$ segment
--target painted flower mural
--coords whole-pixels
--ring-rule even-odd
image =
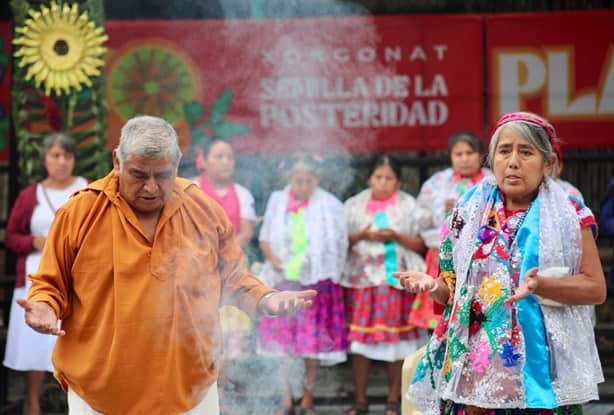
[[[153,41],[138,47],[131,48],[120,57],[111,68],[108,77],[108,84],[112,105],[125,120],[141,114],[149,114],[159,116],[174,124],[184,118],[183,106],[195,100],[196,81],[190,63],[185,57],[163,44],[157,44]]]
[[[39,11],[30,10],[24,24],[15,29],[16,37],[13,41],[17,49],[14,55],[20,68],[27,67],[25,81],[33,80],[37,87],[42,87],[47,95],[53,93],[57,95],[68,94],[73,90],[80,91],[84,86],[92,87],[91,77],[100,75],[100,69],[104,64],[103,56],[107,49],[101,45],[108,39],[102,27],[97,27],[85,11],[81,13],[77,4],[60,6],[53,0],[48,8],[44,4]]]

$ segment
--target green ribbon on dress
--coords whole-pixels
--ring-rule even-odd
[[[285,265],[285,279],[291,281],[299,281],[304,257],[306,253],[308,245],[307,235],[305,221],[304,209],[300,209],[296,212],[290,212],[290,233],[292,245],[292,255]]]

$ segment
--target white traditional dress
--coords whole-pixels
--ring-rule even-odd
[[[273,192],[268,202],[259,239],[268,243],[272,253],[283,263],[283,270],[279,271],[267,260],[259,276],[265,283],[276,288],[293,290],[314,289],[319,293],[313,300],[313,306],[290,317],[263,318],[260,324],[259,351],[263,354],[277,356],[290,355],[320,360],[321,365],[332,365],[346,360],[347,334],[343,303],[343,291],[339,283],[347,255],[348,237],[342,204],[336,197],[320,188],[316,188],[307,201],[296,201],[288,186],[284,190]]]
[[[27,298],[27,293],[31,285],[28,275],[37,271],[42,251],[35,250],[26,257],[26,286],[15,288],[12,301],[4,362],[4,366],[21,371],[46,371],[53,372],[53,366],[51,360],[51,356],[57,337],[36,332],[25,323],[24,309],[15,302],[17,298]],[[30,222],[30,229],[33,236],[47,236],[50,227],[55,215],[55,211],[68,200],[73,193],[87,185],[87,179],[78,176],[75,181],[68,187],[64,189],[54,189],[44,188],[40,182],[37,186],[36,193],[37,204],[34,208]]]
[[[362,240],[353,245],[350,250],[342,283],[346,288],[345,292],[346,312],[350,324],[349,328],[350,352],[363,355],[371,359],[387,361],[399,361],[424,344],[426,333],[409,323],[410,314],[415,295],[402,290],[392,272],[404,270],[425,270],[425,262],[419,254],[392,241],[381,242]],[[345,206],[349,234],[355,233],[370,225],[373,229],[390,228],[401,234],[417,236],[420,228],[428,218],[428,213],[418,208],[414,197],[402,191],[397,192],[386,201],[376,201],[371,198],[371,190],[367,189],[347,200]]]

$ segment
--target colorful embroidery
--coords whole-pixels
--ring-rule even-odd
[[[542,229],[552,233],[561,225],[551,216],[539,218],[540,233],[535,232],[534,215],[541,210],[528,211],[530,215],[526,220],[524,212],[506,212],[500,195],[493,181],[480,186],[459,202],[448,222],[448,235],[441,245],[440,256],[441,276],[450,289],[451,297],[444,310],[444,315],[428,345],[421,369],[427,372],[421,374],[422,382],[416,381],[408,393],[420,409],[428,409],[441,395],[473,403],[476,407],[468,406],[449,407],[441,413],[481,415],[522,414],[541,415],[539,409],[516,409],[494,410],[478,408],[477,406],[488,407],[491,402],[499,406],[527,406],[552,408],[556,406],[556,398],[538,396],[540,390],[551,391],[553,383],[526,382],[527,379],[543,379],[542,372],[548,373],[548,361],[539,365],[541,372],[530,373],[523,361],[533,362],[532,347],[537,344],[548,353],[557,340],[547,342],[529,337],[534,332],[526,328],[527,319],[520,319],[521,303],[505,302],[518,285],[519,270],[525,265],[525,258],[535,258],[535,253],[525,256],[526,234],[535,237],[531,243],[539,242],[541,256]],[[555,239],[551,244],[546,241],[542,251],[548,255],[546,263],[556,263],[556,242],[576,250],[578,246],[572,233],[572,241]],[[544,184],[538,199],[532,206],[548,206],[552,212],[552,204],[561,200],[560,195]],[[572,217],[564,210],[567,229],[573,230]],[[580,390],[591,393],[591,385],[581,385]],[[559,414],[568,412],[556,409],[543,414]],[[443,363],[439,372],[432,360]],[[518,231],[517,244],[512,243]],[[538,325],[543,322],[532,318]],[[583,360],[592,363],[590,357]]]
[[[489,344],[486,342],[481,342],[475,347],[474,351],[470,355],[472,362],[472,367],[475,372],[480,373],[484,373],[485,369],[489,364],[489,352],[490,354]]]
[[[503,350],[500,355],[504,361],[504,366],[509,367],[516,366],[518,361],[522,356],[522,355],[514,352],[514,347],[510,341],[503,344]]]
[[[490,275],[487,279],[482,282],[479,292],[479,295],[484,302],[490,305],[495,302],[503,296],[503,286],[501,282],[497,280],[495,275]]]

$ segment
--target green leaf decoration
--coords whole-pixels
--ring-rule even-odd
[[[243,124],[226,121],[222,121],[221,123],[215,124],[213,126],[215,136],[223,139],[227,139],[236,136],[243,136],[249,134],[249,128]]]
[[[225,88],[218,98],[216,99],[212,105],[210,113],[210,119],[213,125],[220,123],[222,121],[229,110],[232,97],[232,92],[229,88]]]
[[[190,126],[195,125],[198,121],[202,119],[204,115],[204,108],[199,102],[193,101],[192,102],[185,104],[183,108],[185,118],[187,122]]]

